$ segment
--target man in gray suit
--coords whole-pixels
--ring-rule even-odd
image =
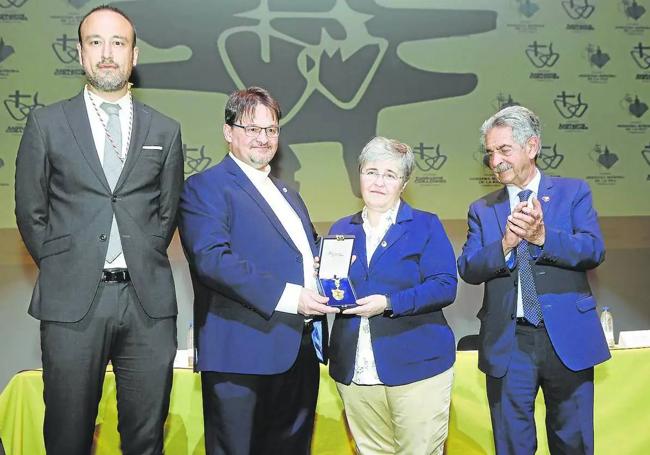
[[[183,181],[183,164],[179,124],[131,98],[128,81],[138,55],[135,30],[129,18],[115,8],[100,5],[83,18],[79,27],[79,57],[89,82],[81,93],[73,98],[34,111],[28,119],[17,156],[15,186],[17,223],[25,244],[40,271],[28,313],[40,320],[45,404],[44,438],[48,455],[87,455],[91,450],[96,415],[107,361],[111,360],[116,378],[120,430],[123,454],[162,454],[164,420],[167,416],[176,343],[176,305],[174,283],[166,251],[174,231],[178,200]]]

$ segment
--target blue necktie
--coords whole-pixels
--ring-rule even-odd
[[[517,256],[518,270],[521,288],[520,288],[524,313],[524,317],[531,323],[537,327],[543,318],[536,290],[532,270],[530,252],[528,248],[529,244],[526,240],[522,240],[517,247]],[[524,190],[518,193],[519,199],[523,202],[527,201],[532,193],[532,190]]]

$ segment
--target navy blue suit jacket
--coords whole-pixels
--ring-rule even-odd
[[[287,282],[304,285],[304,275],[301,254],[266,201],[231,157],[227,156],[218,164],[188,178],[181,196],[179,230],[190,267],[195,296],[195,328],[198,350],[196,364],[197,370],[250,374],[277,374],[287,371],[297,359],[305,317],[301,315],[274,311]],[[300,218],[315,253],[316,237],[305,206],[299,195],[279,181],[271,178]]]
[[[543,248],[531,245],[531,256],[535,259],[532,265],[535,284],[542,310],[544,322],[552,344],[562,362],[571,370],[578,371],[607,360],[610,356],[596,310],[596,303],[588,283],[586,271],[594,268],[604,260],[605,248],[588,184],[581,180],[542,175],[537,198],[542,206],[546,236]],[[507,267],[502,250],[501,242],[510,210],[508,191],[504,188],[487,195],[471,204],[468,216],[468,236],[458,263],[459,275],[470,284],[485,284],[483,304],[477,316],[482,321],[479,336],[479,368],[488,375],[501,378],[507,372],[515,340],[516,310],[518,271]]]
[[[366,240],[361,213],[341,219],[332,226],[330,234],[355,234],[353,254],[357,256],[350,269],[350,277],[359,298],[375,294],[389,295],[392,307],[392,315],[379,315],[369,318],[373,352],[379,377],[385,385],[402,385],[430,377],[449,369],[455,361],[454,336],[441,310],[455,300],[457,284],[454,252],[442,225],[436,215],[413,209],[402,200],[398,211],[396,223],[389,228],[382,243],[378,246],[368,267],[366,252]],[[332,330],[330,341],[330,374],[338,382],[349,384],[353,376],[359,329],[360,317],[337,315]]]

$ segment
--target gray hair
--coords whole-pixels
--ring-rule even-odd
[[[483,123],[480,129],[481,139],[481,144],[485,149],[485,138],[489,130],[496,127],[511,127],[513,139],[523,147],[531,137],[535,136],[539,138],[539,144],[541,147],[541,127],[539,117],[532,111],[522,106],[517,105],[504,108],[492,116]]]
[[[358,158],[358,162],[360,170],[369,162],[384,160],[397,160],[399,163],[404,182],[408,181],[414,167],[415,159],[412,149],[409,145],[393,139],[389,139],[381,136],[377,136],[370,140],[364,147]]]

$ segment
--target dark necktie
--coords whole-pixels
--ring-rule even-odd
[[[529,322],[536,326],[542,321],[543,317],[535,286],[531,263],[531,258],[529,248],[529,244],[526,240],[522,240],[517,247],[517,256],[518,270],[520,282],[520,287],[524,316]],[[518,193],[519,199],[523,202],[527,201],[532,193],[532,190],[524,190]]]
[[[108,121],[106,125],[106,134],[104,150],[103,165],[104,172],[111,189],[114,190],[122,170],[122,162],[118,154],[121,154],[122,142],[122,136],[119,115],[120,105],[103,102],[100,107],[108,114]],[[109,241],[106,257],[106,262],[111,263],[122,253],[122,247],[118,228],[115,216],[113,215]]]

